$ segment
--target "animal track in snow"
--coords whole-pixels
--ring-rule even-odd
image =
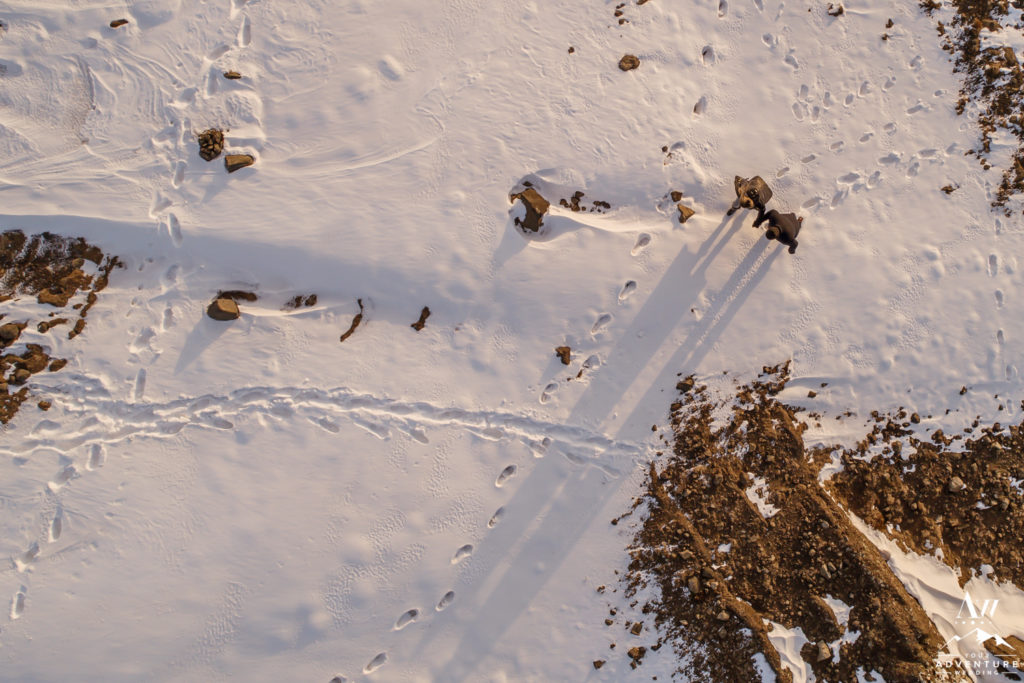
[[[249,17],[245,16],[242,21],[238,36],[238,43],[239,47],[246,47],[250,45],[252,40],[251,31],[251,22]]]
[[[446,609],[454,601],[455,597],[455,591],[449,591],[444,594],[438,603],[436,607],[436,611],[440,612]]]
[[[495,487],[502,487],[517,474],[517,467],[514,465],[509,465],[504,468],[498,476],[495,482]]]
[[[89,449],[89,458],[86,467],[87,470],[92,471],[101,468],[105,461],[105,450],[101,444],[93,444]]]
[[[377,655],[364,667],[363,672],[365,674],[370,674],[377,670],[387,662],[388,658],[386,652],[382,652]]]
[[[417,620],[419,616],[419,609],[410,609],[402,614],[396,621],[394,626],[394,630],[401,630]]]
[[[60,538],[62,531],[63,524],[62,520],[63,514],[62,508],[58,507],[57,511],[51,521],[48,535],[48,539],[51,543],[56,541]]]
[[[15,566],[18,572],[23,572],[36,560],[40,553],[39,543],[33,542],[25,552],[18,557],[14,559]]]
[[[167,219],[168,231],[175,247],[180,247],[183,242],[183,238],[179,219],[177,217],[174,213],[169,213]]]
[[[21,617],[24,611],[27,587],[21,586],[20,590],[16,592],[12,599],[10,614],[10,619],[15,620]]]
[[[651,243],[651,235],[647,233],[641,233],[638,237],[631,251],[631,255],[636,256],[644,250]]]
[[[451,564],[454,565],[459,563],[467,559],[472,555],[474,548],[473,544],[466,544],[457,549],[451,560]]]
[[[637,287],[637,283],[633,280],[629,280],[624,284],[619,293],[618,298],[620,302],[627,300],[635,291]]]
[[[601,313],[598,317],[592,327],[591,334],[596,335],[609,325],[612,320],[612,315],[609,313]]]

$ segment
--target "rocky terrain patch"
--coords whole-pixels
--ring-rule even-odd
[[[852,525],[845,508],[819,483],[818,474],[837,448],[806,448],[802,437],[808,425],[799,418],[800,410],[775,398],[789,380],[788,364],[765,369],[755,381],[737,388],[734,396],[717,400],[691,377],[679,382],[680,398],[671,406],[672,449],[651,463],[643,496],[634,503],[635,532],[625,584],[627,597],[653,587],[655,596],[639,607],[658,635],[627,652],[634,666],[642,664],[643,650],[671,643],[680,657],[680,671],[694,680],[738,681],[761,680],[758,664],[770,666],[780,682],[793,680],[770,639],[774,628],[800,629],[809,641],[800,654],[819,681],[852,682],[873,671],[890,681],[970,681],[962,667],[938,668],[934,662],[945,641],[915,599],[909,595],[878,549]],[[888,467],[874,468],[870,462],[850,469],[831,489],[852,492],[848,500],[863,515],[879,496],[895,510],[904,487],[884,484],[901,479]],[[907,494],[922,476],[936,485],[920,513],[924,517],[948,509],[934,501],[948,496],[953,473],[935,465],[907,482]],[[965,465],[964,491],[969,485],[997,504],[1006,491],[993,479],[996,466]],[[938,524],[934,519],[909,528],[916,547],[928,550],[920,530]],[[964,558],[966,564],[989,559],[983,549]],[[883,419],[874,438],[877,442],[889,423]],[[844,463],[863,451],[857,445]],[[920,457],[927,462],[932,451],[925,448]],[[615,614],[605,624],[616,624]]]
[[[1019,0],[952,0],[951,5],[956,14],[948,27],[941,20],[936,25],[945,50],[954,56],[954,70],[964,76],[956,111],[961,115],[966,112],[968,104],[976,104],[979,109],[980,147],[971,151],[986,170],[992,166],[989,156],[992,151],[993,136],[1002,129],[1016,137],[1018,147],[1003,172],[992,203],[993,207],[1002,207],[1007,217],[1012,213],[1007,204],[1013,196],[1024,193],[1024,70],[1011,46],[984,46],[985,37],[1024,29],[1020,19],[1014,20],[1010,9],[1023,10],[1024,3]],[[920,7],[930,15],[942,5],[935,0],[921,0]]]
[[[70,238],[47,232],[28,236],[18,229],[0,233],[0,303],[17,300],[23,297],[35,297],[38,304],[54,309],[70,308],[77,313],[77,318],[68,334],[70,340],[85,330],[87,313],[96,302],[101,291],[107,286],[111,272],[121,264],[117,256],[105,256],[100,249],[81,238]],[[67,359],[52,358],[48,345],[23,341],[23,332],[31,325],[39,334],[45,334],[58,325],[69,324],[69,319],[52,310],[38,322],[26,319],[7,321],[8,312],[0,309],[0,397],[0,423],[7,424],[29,397],[29,381],[32,375],[45,371],[55,372],[67,365]]]

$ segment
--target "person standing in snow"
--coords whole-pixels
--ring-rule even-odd
[[[734,186],[737,198],[726,214],[731,216],[735,211],[741,208],[758,211],[758,216],[755,224],[755,228],[764,220],[765,206],[772,196],[772,191],[760,176],[747,179],[735,175]]]
[[[773,209],[767,212],[763,217],[759,217],[754,224],[755,229],[765,221],[769,222],[765,237],[770,240],[778,240],[783,244],[789,246],[788,253],[794,254],[798,245],[797,236],[802,226],[803,217],[799,217],[792,213],[782,214]]]

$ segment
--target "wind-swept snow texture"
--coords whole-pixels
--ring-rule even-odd
[[[368,3],[360,0],[6,0],[0,7],[0,228],[81,236],[123,261],[76,342],[27,329],[20,342],[42,344],[70,364],[32,389],[54,403],[47,413],[26,406],[0,437],[0,545],[12,563],[0,576],[12,620],[0,626],[0,677],[12,680],[547,680],[625,677],[630,635],[602,627],[610,594],[594,593],[626,564],[627,532],[608,525],[636,496],[679,374],[742,371],[792,356],[793,387],[819,387],[816,409],[856,412],[911,400],[920,412],[940,414],[964,383],[974,386],[968,409],[994,420],[989,394],[1019,395],[1024,302],[1016,297],[1022,226],[989,208],[1000,172],[963,155],[978,138],[971,113],[954,113],[958,85],[931,19],[912,4],[854,0],[835,18],[822,5],[758,0],[629,3],[619,18],[605,1]],[[726,217],[736,174],[769,181],[775,208],[805,216],[795,256],[750,228],[751,212]],[[525,179],[552,203],[543,233],[528,241],[514,225],[509,193]],[[256,164],[228,175],[221,160],[202,161],[195,135],[211,127],[225,130],[225,154],[251,154]],[[203,314],[214,293],[231,288],[259,293],[234,323],[213,322]],[[666,648],[645,658],[642,674],[667,677],[677,665]],[[558,205],[578,190],[611,208],[583,214]],[[682,226],[668,195],[673,189],[696,214]],[[822,442],[861,428],[826,419]],[[285,310],[286,301],[313,293],[317,305]],[[339,345],[360,306],[366,306],[359,328]],[[426,305],[432,314],[421,332],[409,328]],[[562,344],[573,349],[569,368],[551,351]],[[639,68],[619,70],[624,54],[637,55]],[[1018,419],[1011,400],[999,419]]]

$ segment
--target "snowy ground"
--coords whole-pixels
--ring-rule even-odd
[[[124,260],[77,340],[25,332],[72,362],[35,386],[53,410],[24,409],[0,439],[0,545],[13,562],[0,576],[0,594],[11,595],[11,619],[0,631],[3,677],[13,680],[330,680],[615,680],[626,675],[625,634],[609,634],[602,623],[613,595],[594,592],[625,564],[626,531],[608,525],[636,496],[643,465],[657,447],[651,424],[663,425],[678,372],[750,372],[792,356],[797,389],[828,383],[813,404],[833,414],[905,405],[955,427],[976,414],[997,420],[995,393],[1019,397],[1024,303],[1015,297],[1023,229],[987,209],[1000,170],[982,171],[970,150],[978,131],[953,111],[959,86],[929,20],[915,6],[856,0],[836,19],[821,6],[762,0],[627,5],[620,27],[611,1],[400,3],[312,0],[0,1],[0,228],[81,235]],[[750,228],[750,213],[726,218],[734,176],[760,173],[775,188],[774,206],[806,216],[795,257]],[[548,239],[528,242],[511,224],[508,192],[529,175],[554,203],[578,189],[613,206],[608,213],[577,215],[553,205]],[[213,125],[227,128],[227,149],[255,154],[256,166],[231,175],[199,158],[193,134]],[[252,288],[262,297],[233,324],[214,323],[202,314],[214,291]],[[662,199],[677,189],[698,214],[681,227]],[[818,438],[828,443],[860,429],[862,420],[827,421]],[[368,306],[363,326],[341,345],[359,297]],[[285,300],[315,291],[317,306],[285,313]],[[641,673],[667,676],[674,666],[664,650]],[[408,328],[425,305],[433,312],[422,333]],[[616,68],[625,52],[642,59],[635,72]],[[574,349],[569,369],[552,352],[562,343]],[[998,419],[1017,420],[1012,399]]]

